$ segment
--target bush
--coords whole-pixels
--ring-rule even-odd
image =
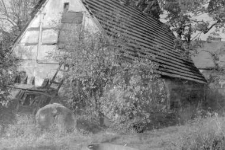
[[[157,65],[148,60],[137,60],[132,63],[126,63],[122,64],[118,69],[117,67],[117,72],[112,83],[107,87],[106,87],[104,96],[100,99],[101,109],[105,116],[112,120],[115,124],[115,126],[119,127],[119,130],[123,129],[124,130],[135,127],[140,133],[144,127],[152,121],[151,119],[155,114],[165,112],[166,110],[166,94],[165,85],[163,80],[159,78],[159,75],[155,73]]]
[[[64,56],[60,55],[56,57],[58,60],[62,61],[70,66],[70,71],[66,74],[65,89],[68,98],[68,102],[72,109],[77,113],[93,116],[97,116],[101,123],[102,114],[113,120],[116,124],[125,125],[123,128],[127,129],[134,124],[138,123],[143,124],[149,123],[153,114],[157,112],[161,112],[165,111],[166,107],[165,103],[166,97],[164,82],[155,71],[158,65],[150,61],[150,58],[140,58],[133,61],[132,63],[124,62],[124,54],[118,53],[124,49],[124,43],[122,39],[112,40],[99,33],[92,34],[84,32],[85,33],[79,33],[84,36],[79,39],[75,38],[73,33],[68,33],[68,43],[65,48],[71,47],[65,50]],[[131,125],[126,125],[127,122],[132,122]]]
[[[79,39],[73,38],[74,34],[68,33],[69,38],[68,45],[70,45],[71,49],[67,49],[63,55],[59,55],[55,58],[69,65],[70,69],[68,73],[65,74],[66,79],[64,88],[66,92],[66,96],[69,98],[68,102],[72,109],[80,113],[84,110],[89,110],[92,106],[96,111],[99,106],[98,101],[99,97],[101,97],[104,86],[111,80],[111,71],[114,67],[116,54],[116,50],[106,39],[106,37],[99,33],[93,35],[85,32],[79,34],[85,34],[85,38]],[[69,40],[74,39],[71,41]]]

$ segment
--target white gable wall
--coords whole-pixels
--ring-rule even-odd
[[[69,11],[79,12],[83,12],[83,16],[84,16],[83,20],[82,25],[85,30],[89,30],[91,32],[99,32],[99,27],[96,22],[92,18],[87,11],[80,0],[47,0],[46,2],[39,11],[30,23],[24,32],[21,36],[16,43],[14,47],[14,52],[17,57],[21,60],[20,66],[18,67],[18,71],[25,71],[28,75],[28,82],[31,77],[35,77],[35,84],[40,86],[45,78],[52,78],[58,66],[58,62],[48,57],[49,52],[54,52],[58,50],[57,44],[58,40],[59,27],[61,23],[61,18],[63,13],[64,3],[69,2]]]

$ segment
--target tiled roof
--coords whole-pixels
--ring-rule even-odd
[[[132,6],[124,6],[119,3],[119,0],[82,0],[85,6],[92,16],[96,18],[106,33],[110,36],[116,36],[121,35],[126,38],[128,42],[126,46],[125,53],[129,53],[128,59],[136,56],[145,57],[148,55],[153,55],[152,61],[153,61],[159,64],[159,68],[158,71],[164,76],[183,79],[197,82],[201,83],[205,83],[207,81],[205,79],[199,71],[194,65],[192,61],[186,60],[180,56],[178,52],[174,51],[174,46],[173,44],[174,36],[172,36],[171,31],[167,28],[165,28],[165,25],[152,17],[144,15],[141,11]]]

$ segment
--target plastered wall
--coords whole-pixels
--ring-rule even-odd
[[[69,3],[69,11],[78,12],[82,12],[83,14],[82,29],[87,30],[91,32],[98,32],[99,28],[93,20],[93,19],[89,14],[85,8],[80,0],[47,0],[45,4],[41,8],[31,21],[16,43],[14,47],[14,55],[20,59],[20,63],[18,67],[18,71],[26,71],[28,77],[28,81],[31,77],[35,77],[35,84],[39,86],[43,83],[44,78],[51,78],[55,72],[58,66],[58,62],[56,60],[49,56],[49,54],[53,54],[59,51],[58,46],[58,39],[61,22],[62,15],[64,11],[64,7],[65,3]]]

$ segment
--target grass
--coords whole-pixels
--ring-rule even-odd
[[[53,127],[49,132],[42,132],[37,128],[35,124],[32,116],[26,115],[18,115],[16,116],[17,120],[18,121],[14,124],[8,126],[5,132],[2,136],[0,140],[1,149],[5,148],[6,149],[19,149],[46,149],[44,148],[53,149],[66,149],[70,148],[70,142],[79,141],[80,144],[82,144],[82,140],[85,143],[89,138],[88,136],[84,136],[80,134],[79,134],[75,131],[71,133],[67,134],[63,133]],[[77,148],[81,145],[78,144],[75,144],[74,143],[73,148]]]
[[[100,132],[93,134],[89,132],[89,134],[83,134],[79,132],[75,131],[71,133],[66,134],[56,129],[52,129],[48,132],[40,132],[40,130],[36,128],[34,121],[32,116],[26,115],[16,115],[16,123],[8,126],[4,134],[0,139],[0,149],[11,150],[53,150],[57,149],[64,150],[68,150],[73,149],[80,150],[84,147],[91,143],[112,143],[121,145],[125,145],[129,146],[143,150],[147,150],[150,148],[158,147],[162,143],[162,139],[161,135],[165,136],[166,135],[171,135],[171,133],[179,129],[169,128],[166,130],[151,131],[151,132],[140,134],[120,134],[107,130],[101,130]]]
[[[198,118],[191,122],[190,124],[186,125],[186,128],[181,132],[180,133],[178,140],[170,144],[170,148],[167,149],[172,150],[176,150],[174,149],[181,150],[224,150],[225,148],[225,117],[220,117],[216,114],[212,116],[208,116],[207,118]]]
[[[150,148],[149,142],[153,140],[150,137],[155,133],[147,134],[149,133],[141,134],[129,134],[125,135],[125,134],[121,135],[108,130],[101,130],[100,132],[93,134],[90,131],[89,134],[83,134],[79,132],[75,131],[74,132],[65,134],[65,133],[53,128],[48,132],[41,132],[36,126],[33,119],[33,116],[29,115],[16,115],[16,119],[15,123],[8,126],[5,132],[0,139],[0,149],[11,150],[46,150],[54,149],[67,150],[73,149],[79,150],[91,143],[112,143],[116,144],[125,145],[138,148],[146,149],[146,150]]]
[[[9,124],[5,130],[4,135],[2,132],[0,139],[0,149],[9,150],[75,150],[73,149],[79,150],[91,143],[110,143],[114,144],[125,145],[143,150],[212,150],[221,150],[225,149],[225,117],[220,117],[217,115],[212,115],[205,118],[198,118],[187,124],[180,126],[173,126],[161,129],[149,131],[145,133],[137,134],[122,134],[116,133],[111,130],[107,129],[102,129],[97,132],[89,132],[85,133],[76,131],[69,133],[65,133],[53,128],[48,132],[41,132],[36,126],[32,115],[19,115],[15,115],[16,120],[11,124]],[[91,130],[90,123],[84,121],[81,126],[89,125],[83,130]]]

